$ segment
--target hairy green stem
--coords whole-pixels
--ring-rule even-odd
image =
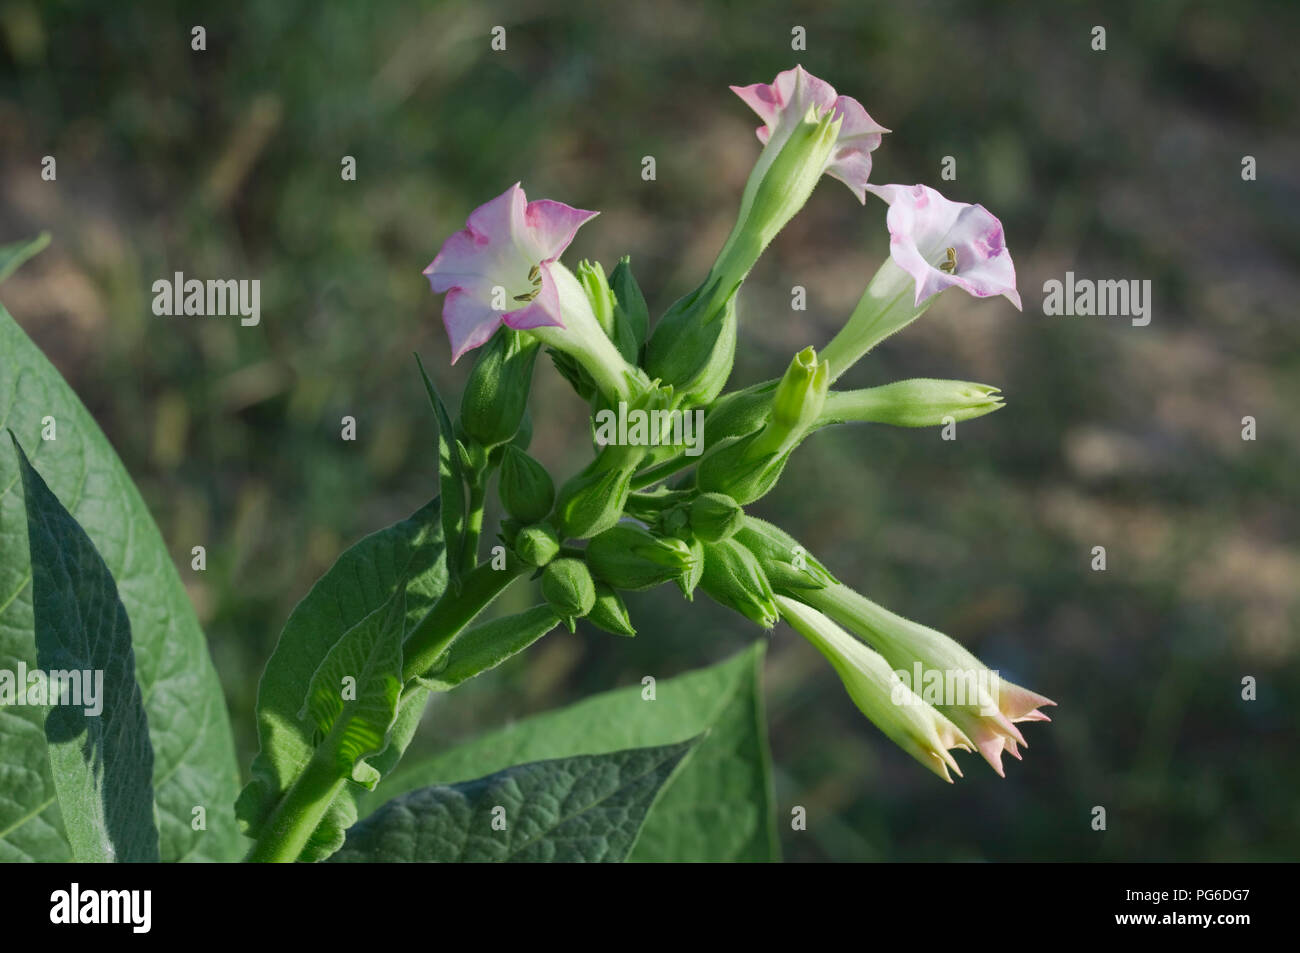
[[[339,766],[336,747],[347,719],[340,719],[280,801],[245,859],[249,862],[293,863],[297,860],[331,804],[344,785],[346,779]]]
[[[475,617],[529,567],[509,555],[504,569],[495,569],[490,561],[479,565],[463,577],[459,594],[448,590],[406,638],[403,648],[404,661],[402,677],[404,681],[424,675]]]
[[[316,750],[308,763],[281,799],[246,858],[247,862],[292,862],[297,860],[347,779],[339,765],[338,744],[348,719],[340,718]],[[407,681],[426,672],[478,614],[528,568],[512,559],[504,569],[494,569],[490,562],[479,565],[466,575],[459,594],[449,589],[411,633],[404,644],[403,680]]]
[[[471,572],[477,564],[479,543],[483,528],[486,488],[488,474],[486,471],[478,474],[470,481],[469,492],[469,505],[466,519],[464,551],[462,557],[462,572]]]

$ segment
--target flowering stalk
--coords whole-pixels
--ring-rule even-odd
[[[646,301],[625,257],[608,277],[597,262],[581,262],[573,274],[559,260],[579,228],[596,214],[550,200],[528,202],[519,183],[475,210],[425,270],[434,292],[446,294],[442,310],[453,359],[481,347],[454,428],[429,383],[440,425],[439,458],[445,567],[451,580],[433,607],[409,632],[398,625],[401,693],[452,688],[564,623],[572,630],[580,617],[621,638],[637,634],[621,593],[673,583],[689,599],[697,588],[763,629],[784,619],[828,658],[858,708],[911,756],[946,781],[959,772],[953,749],[978,750],[1000,775],[1004,751],[1018,757],[1025,740],[1017,724],[1041,719],[1050,699],[1004,681],[948,636],[901,618],[845,586],[783,529],[744,512],[775,485],[795,448],[822,426],[861,421],[912,427],[973,418],[1002,407],[998,389],[968,382],[915,379],[837,393],[830,385],[871,348],[921,315],[946,287],[1021,305],[1000,222],[980,206],[953,202],[926,186],[870,185],[871,157],[885,132],[857,102],[796,66],[766,84],[732,88],[760,117],[761,152],[745,187],[735,225],[700,286],[671,306],[651,331]],[[839,179],[864,205],[869,192],[884,202],[891,249],[842,329],[820,353],[809,346],[797,354],[782,377],[724,394],[737,346],[737,291],[764,250],[808,200],[823,174]],[[662,415],[698,406],[705,414],[704,454],[698,461],[671,447],[601,440],[592,459],[558,488],[543,465],[526,452],[531,425],[526,409],[536,355],[544,344],[578,394],[597,410],[627,402],[629,412]],[[288,861],[302,856],[345,783],[338,770],[345,729],[322,725],[315,752],[265,811],[251,859]],[[545,604],[471,629],[471,624],[517,577],[535,571]],[[476,564],[490,473],[500,465],[503,557]],[[929,673],[971,674],[970,694],[932,696]],[[699,462],[696,472],[652,491],[650,487]],[[368,724],[373,749],[393,725]],[[396,721],[382,691],[373,709]]]

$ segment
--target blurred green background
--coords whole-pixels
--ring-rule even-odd
[[[640,2],[625,4],[264,2],[174,5],[0,0],[0,243],[50,229],[54,245],[5,284],[5,304],[76,388],[143,488],[209,635],[247,767],[258,672],[292,606],[347,544],[414,510],[435,492],[434,426],[410,354],[418,349],[447,393],[457,394],[469,361],[450,368],[439,304],[419,272],[472,209],[521,178],[530,198],[550,197],[604,213],[581,231],[565,260],[631,258],[655,314],[695,284],[726,236],[757,146],[754,117],[726,86],[764,81],[800,61],[894,131],[875,154],[874,182],[925,182],[1001,217],[1017,267],[1026,311],[953,293],[850,372],[853,386],[924,375],[1000,385],[1008,406],[942,442],[937,431],[847,427],[810,439],[756,512],[785,526],[850,583],[896,611],[953,635],[1008,677],[1057,699],[1053,724],[1028,726],[1029,754],[1001,780],[974,758],[960,755],[967,779],[943,786],[862,719],[819,654],[785,626],[772,635],[767,698],[784,851],[789,860],[936,859],[1283,860],[1300,854],[1298,513],[1300,174],[1295,46],[1300,6],[1290,2],[1113,4]],[[708,665],[761,635],[702,597],[691,607],[667,589],[631,599],[638,639],[564,632],[432,705],[415,747],[427,750],[612,687]],[[775,376],[799,347],[829,340],[887,251],[883,203],[860,206],[839,183],[827,179],[743,288],[738,385]],[[263,323],[152,316],[150,284],[172,274],[261,279]],[[1081,277],[1151,279],[1153,322],[1042,316],[1042,283],[1071,269]],[[544,361],[534,387],[535,453],[562,478],[587,459],[585,409]],[[790,832],[788,810],[808,807],[808,831]],[[193,545],[208,547],[207,573],[189,571]],[[808,311],[790,312],[791,286],[807,287]],[[359,440],[339,440],[341,416],[357,417]],[[57,183],[38,177],[45,154],[57,156]],[[1108,571],[1089,570],[1094,545],[1107,547]],[[193,25],[207,28],[207,52],[190,51]],[[1258,181],[1241,180],[1242,156],[1258,158]],[[1107,807],[1108,831],[1090,829],[1093,805]],[[1107,51],[1090,49],[1092,26],[1107,27]],[[342,156],[357,158],[357,181],[340,180]],[[494,25],[507,27],[507,51],[489,49]],[[807,29],[807,52],[790,51],[793,26]],[[1258,678],[1258,701],[1240,699],[1245,675]],[[1258,420],[1258,441],[1240,439],[1244,415]],[[957,181],[940,181],[943,156],[956,158]],[[656,156],[657,181],[641,180],[644,155]],[[517,586],[502,609],[523,607],[530,595]]]

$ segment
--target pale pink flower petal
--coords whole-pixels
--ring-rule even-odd
[[[579,227],[600,213],[575,208],[554,200],[544,199],[528,203],[523,218],[536,248],[541,256],[541,261],[552,261],[558,258],[572,241]]]
[[[565,327],[555,283],[547,266],[558,258],[571,242],[578,228],[596,214],[550,200],[529,201],[519,183],[470,213],[465,228],[451,235],[425,271],[434,293],[446,293],[442,317],[452,345],[453,363],[464,353],[485,343],[502,323],[517,329]]]
[[[866,185],[865,189],[888,203],[887,225],[891,236],[891,259],[915,280],[915,305],[949,287],[958,287],[975,297],[1004,296],[1020,310],[1021,302],[1017,289],[1013,262],[1006,247],[1001,222],[981,206],[952,202],[933,189],[923,185]]]
[[[443,308],[443,321],[449,337],[452,349],[452,364],[467,351],[476,348],[487,342],[501,324],[501,313],[493,309],[482,299],[460,286],[453,286],[447,292]]]
[[[1034,722],[1051,720],[1047,715],[1037,710],[1040,707],[1057,705],[1054,701],[1042,695],[1008,682],[1001,682],[998,703],[1003,714],[1013,722]]]
[[[541,288],[536,297],[524,308],[504,315],[504,323],[517,330],[525,330],[549,326],[564,328],[558,292],[550,267],[551,262],[540,264]]]
[[[829,113],[842,122],[835,145],[824,171],[845,184],[864,203],[865,189],[872,166],[870,153],[881,144],[881,135],[890,131],[875,122],[857,100],[847,96],[839,96],[831,85],[797,66],[779,74],[771,84],[757,84],[730,87],[765,123],[756,130],[757,137],[766,147],[775,137],[779,146],[798,123],[803,121],[811,108],[819,118]]]

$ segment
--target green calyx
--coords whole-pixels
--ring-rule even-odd
[[[632,623],[625,603],[616,591],[606,583],[597,580],[595,584],[596,599],[593,607],[586,616],[587,621],[603,630],[619,636],[632,637],[636,635],[636,631]]]
[[[715,443],[702,459],[697,472],[697,484],[700,490],[726,494],[743,506],[764,496],[777,482],[790,455],[806,435],[814,429],[825,402],[830,381],[829,364],[818,360],[815,350],[809,347],[798,353],[773,391],[766,420],[761,429]],[[738,422],[742,414],[732,418]]]
[[[539,345],[531,336],[503,327],[481,348],[462,395],[459,428],[478,445],[489,449],[511,440],[519,430],[524,417]]]
[[[794,538],[772,523],[746,515],[734,539],[754,554],[768,579],[777,590],[797,595],[801,590],[819,589],[839,582],[825,566],[811,554]]]
[[[689,526],[694,535],[707,542],[718,542],[735,534],[743,524],[745,514],[742,507],[733,498],[721,493],[707,492],[701,494],[692,501],[689,508]]]
[[[512,445],[506,445],[501,455],[498,492],[503,506],[512,517],[525,524],[539,521],[549,514],[555,501],[556,492],[552,478],[542,465],[522,450]]]
[[[565,557],[552,560],[546,565],[541,578],[541,591],[547,603],[566,623],[571,631],[575,629],[574,620],[588,614],[594,606],[596,599],[595,583],[586,565],[579,559]]]
[[[546,566],[559,554],[561,546],[555,530],[548,524],[541,523],[521,528],[513,539],[513,547],[522,561],[531,566],[539,568]]]
[[[595,576],[617,589],[632,591],[645,590],[689,574],[697,560],[690,545],[681,539],[656,535],[636,525],[624,522],[593,537],[586,547],[586,562]]]
[[[771,585],[758,560],[748,548],[733,538],[713,543],[703,543],[704,567],[699,586],[714,600],[740,613],[765,629],[771,629],[779,619],[779,612]]]

